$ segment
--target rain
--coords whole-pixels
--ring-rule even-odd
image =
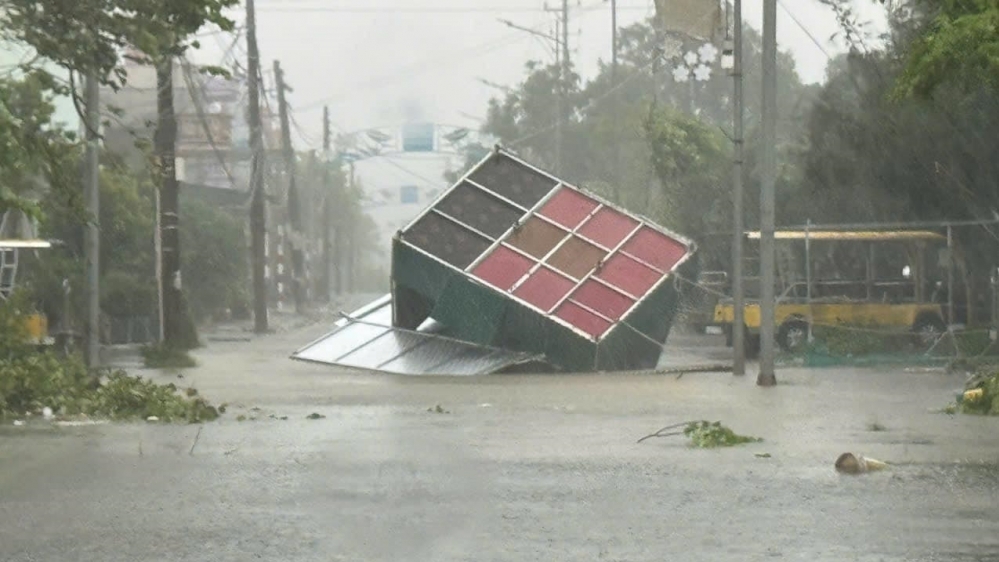
[[[100,2],[0,1],[0,561],[289,560],[748,560],[999,561],[999,258],[999,196],[996,190],[999,112],[994,3],[921,0],[106,0]]]

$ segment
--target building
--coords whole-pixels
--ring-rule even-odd
[[[173,64],[173,91],[174,111],[177,123],[176,162],[178,180],[186,186],[198,189],[202,194],[215,190],[249,192],[252,158],[248,120],[248,89],[244,78],[208,76],[182,61]],[[152,66],[138,63],[131,58],[126,60],[127,84],[118,90],[103,88],[101,92],[102,105],[117,107],[121,113],[105,130],[105,144],[110,150],[123,156],[132,166],[146,166],[145,155],[136,147],[139,141],[152,145],[157,124],[157,72]],[[268,280],[270,302],[276,305],[286,302],[291,283],[287,257],[285,223],[287,214],[282,205],[287,185],[280,153],[281,134],[276,101],[268,100],[262,91],[261,117],[264,148],[267,152],[264,173],[268,204],[266,255],[268,263],[265,274]],[[219,199],[244,201],[232,210],[248,215],[249,197]],[[247,219],[247,241],[249,241],[249,223]]]
[[[176,149],[178,179],[183,182],[226,189],[249,189],[251,157],[247,119],[248,107],[245,80],[238,77],[228,78],[203,75],[182,60],[173,65],[173,100],[178,129]],[[157,78],[155,68],[127,59],[125,65],[128,83],[120,89],[103,88],[101,94],[102,104],[120,109],[122,115],[113,121],[106,131],[106,145],[113,151],[140,159],[134,145],[138,139],[152,144],[157,120]],[[269,110],[266,105],[261,111],[265,149],[277,149],[280,145],[280,128],[276,113]]]

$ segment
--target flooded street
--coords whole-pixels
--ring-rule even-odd
[[[730,374],[523,376],[405,378],[342,372],[287,360],[286,355],[324,329],[313,326],[253,340],[217,342],[198,352],[199,369],[155,377],[197,387],[209,400],[230,405],[221,420],[204,426],[116,425],[64,428],[6,426],[0,433],[0,560],[13,561],[315,560],[319,561],[730,560],[999,561],[999,449],[995,420],[939,414],[964,379],[934,371],[780,370],[777,389],[757,389],[753,376],[738,379]],[[681,437],[635,441],[667,424],[696,419],[719,420],[739,433],[762,437],[764,442],[722,450],[692,450]],[[835,474],[832,461],[845,450],[892,462],[887,472],[852,477]],[[676,335],[672,357],[716,359],[726,351],[713,338]]]

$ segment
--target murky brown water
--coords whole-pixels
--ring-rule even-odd
[[[999,560],[999,513],[999,420],[948,416],[931,412],[951,399],[960,379],[934,372],[781,371],[781,386],[765,390],[730,375],[616,375],[508,376],[471,379],[382,377],[339,372],[291,362],[284,356],[308,335],[286,334],[251,343],[223,342],[202,353],[202,367],[183,376],[210,398],[233,404],[225,419],[205,426],[195,446],[196,426],[116,425],[65,429],[5,428],[0,435],[0,560],[158,561],[163,560],[510,560],[862,560],[866,561]],[[701,418],[721,420],[739,432],[764,437],[764,443],[713,451],[689,449],[680,438],[634,441],[668,423]],[[859,477],[841,477],[832,470],[833,459],[846,449],[896,463],[890,471]],[[259,417],[257,421],[235,422],[239,412]],[[313,421],[304,419],[313,410],[328,417]],[[450,414],[427,413],[438,403]]]

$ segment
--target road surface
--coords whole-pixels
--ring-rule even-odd
[[[934,371],[779,370],[780,386],[767,390],[729,374],[644,374],[406,378],[345,372],[287,360],[287,354],[325,330],[313,325],[247,341],[216,341],[197,353],[201,365],[182,374],[146,372],[160,380],[194,385],[213,402],[230,404],[223,419],[200,427],[132,424],[66,428],[0,427],[0,561],[47,561],[529,561],[552,560],[660,561],[845,560],[876,561],[999,561],[999,420],[939,414],[963,380]],[[723,450],[693,450],[680,438],[635,440],[665,425],[694,419],[720,420],[740,433],[762,437],[764,442]],[[846,450],[893,462],[890,471],[858,477],[837,476],[832,462]],[[715,360],[726,351],[715,341],[679,335],[672,345],[678,361],[699,357]]]

